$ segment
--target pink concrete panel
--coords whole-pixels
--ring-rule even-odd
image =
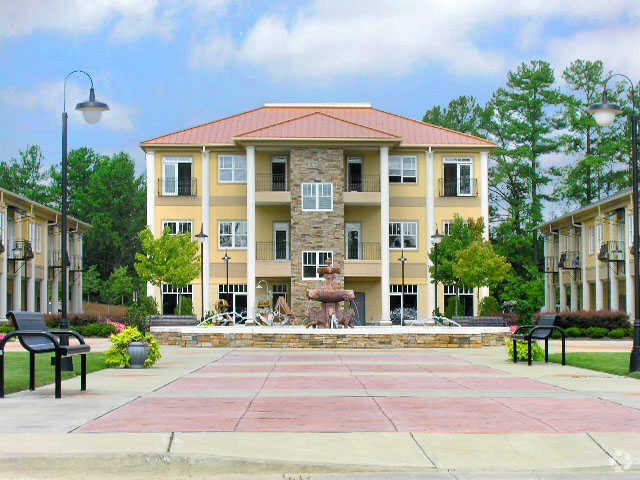
[[[551,427],[537,420],[514,411],[487,398],[383,397],[378,397],[377,401],[383,410],[400,431],[444,433],[542,433],[554,431]]]
[[[454,390],[458,390],[464,388],[444,377],[440,377],[427,375],[423,376],[413,375],[402,376],[384,375],[357,375],[358,378],[367,390],[405,390],[409,391],[422,390],[441,390],[445,389]]]
[[[312,362],[330,362],[341,363],[340,357],[335,354],[309,353],[296,353],[294,354],[283,354],[280,358],[279,363],[289,363]]]
[[[310,432],[376,432],[395,431],[392,425],[379,410],[372,398],[366,397],[263,397],[256,399],[247,413],[238,426],[237,431]]]
[[[221,365],[219,364],[215,364],[201,369],[196,372],[198,374],[216,374],[225,373],[229,374],[244,373],[255,373],[266,374],[274,368],[274,363],[260,364],[256,363],[256,364],[245,365],[225,364]]]
[[[124,406],[80,427],[76,432],[90,433],[121,432],[185,432],[208,431],[232,431],[249,404],[251,398],[202,398],[149,397],[139,399]]]
[[[240,363],[273,363],[277,361],[280,356],[277,354],[232,354],[224,357],[216,361],[215,364]]]
[[[315,364],[311,363],[289,364],[280,362],[276,366],[272,373],[301,372],[318,373],[335,372],[348,374],[349,370],[345,365],[339,364]]]
[[[535,417],[548,424],[560,432],[567,433],[583,432],[587,431],[594,432],[640,432],[640,410],[624,406],[608,401],[596,398],[517,398],[501,398],[497,400],[518,412],[524,412],[528,415]]]
[[[389,372],[396,373],[400,372],[409,373],[427,373],[427,366],[419,364],[404,364],[372,363],[366,364],[352,364],[348,365],[349,369],[354,372]]]
[[[278,377],[272,376],[267,379],[264,388],[265,391],[272,390],[348,390],[362,390],[362,385],[354,377],[348,376],[284,376]]]
[[[466,388],[473,390],[485,390],[530,391],[557,390],[562,390],[561,388],[531,379],[518,377],[451,377],[451,381],[459,384]]]
[[[196,377],[184,377],[179,379],[160,389],[160,392],[172,391],[173,392],[181,391],[185,392],[189,391],[210,390],[246,390],[257,391],[262,385],[266,377],[211,377],[200,376]]]
[[[503,371],[482,365],[452,364],[430,364],[428,365],[423,365],[423,367],[426,371],[434,373],[454,373],[477,374],[506,375]]]
[[[390,362],[408,364],[431,363],[468,363],[453,356],[442,354],[398,354],[391,353],[387,354],[381,353],[371,353],[369,354],[357,354],[341,355],[341,358],[344,363],[357,363],[361,362],[384,363]]]

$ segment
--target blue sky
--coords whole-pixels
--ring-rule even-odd
[[[259,106],[270,101],[368,101],[377,107],[420,120],[426,109],[466,93],[485,101],[497,87],[504,85],[506,71],[531,58],[549,59],[558,73],[574,58],[603,59],[607,67],[640,79],[640,58],[634,50],[640,42],[640,2],[623,0],[527,0],[408,1],[402,0],[310,0],[306,1],[192,0],[26,0],[0,3],[0,157],[9,159],[29,144],[41,144],[48,163],[59,160],[63,77],[73,69],[88,70],[94,77],[97,97],[108,102],[112,108],[98,125],[85,126],[76,111],[70,118],[69,148],[87,145],[104,154],[123,150],[133,155],[140,171],[143,167],[143,154],[137,145],[142,140]],[[69,86],[68,103],[72,107],[88,95],[88,83],[83,77],[74,77]]]

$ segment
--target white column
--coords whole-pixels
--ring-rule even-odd
[[[598,222],[602,221],[599,217],[595,225],[596,234],[595,257],[595,300],[596,304],[595,306],[596,310],[602,310],[603,306],[603,293],[602,282],[600,279],[600,261],[598,257],[598,252],[600,251],[601,243],[603,239],[598,237]]]
[[[631,240],[633,228],[633,217],[631,216],[629,207],[625,207],[625,236],[624,241],[625,263],[625,284],[626,306],[626,311],[632,319],[634,315],[634,286],[632,274],[633,265],[631,249],[632,240]]]
[[[147,193],[147,225],[155,236],[155,227],[154,229],[155,219],[155,204],[156,182],[156,160],[154,151],[147,151],[146,156]],[[154,287],[151,283],[147,283],[147,296],[155,297],[154,292]]]
[[[53,249],[55,253],[53,264],[55,268],[53,270],[53,277],[51,291],[52,289],[51,300],[51,314],[57,314],[59,310],[59,284],[61,275],[61,271],[60,267],[61,263],[61,242],[60,238],[61,234],[60,230],[57,225],[52,228],[53,234]]]
[[[560,268],[559,267],[558,272],[559,289],[560,303],[560,311],[566,311],[567,307],[566,296],[566,291],[564,281],[564,269]]]
[[[582,276],[582,307],[584,311],[590,310],[590,290],[587,275],[587,245],[589,240],[588,237],[588,230],[586,224],[583,222],[581,225],[580,263],[582,271],[581,278]]]
[[[79,232],[74,235],[74,248],[76,259],[74,276],[72,305],[74,313],[83,313],[82,292],[82,280],[83,282],[81,267],[82,269],[82,236]]]
[[[571,296],[570,311],[578,311],[578,287],[576,277],[578,274],[577,270],[573,269],[570,272],[570,288]],[[574,255],[579,255],[578,250],[576,230],[574,226],[571,231],[572,232],[571,247],[573,253],[574,251]],[[574,267],[573,262],[573,257],[568,261],[572,262],[572,267]]]
[[[389,252],[389,150],[386,145],[380,148],[380,224],[381,230],[380,234],[381,270],[381,302],[380,325],[391,325],[390,306],[390,275]]]
[[[22,272],[26,267],[23,261],[14,261],[14,269],[17,270],[14,275],[13,286],[13,311],[19,311],[23,310],[22,301]],[[15,228],[14,238],[16,242],[23,240],[22,231],[22,222],[14,221],[12,224]]]
[[[617,268],[617,262],[606,264],[609,271],[608,279],[610,279],[609,292],[609,310],[613,311],[617,311],[619,307],[619,296]],[[616,215],[611,215],[609,218],[609,239],[612,241],[620,240],[617,237],[617,225],[614,219],[618,219]]]
[[[204,234],[207,236],[203,244],[203,276],[204,282],[201,288],[203,288],[203,297],[202,316],[210,310],[210,293],[209,289],[210,279],[210,238],[211,234],[210,223],[210,151],[209,153],[203,145],[202,162],[202,186],[201,190],[202,200],[202,226]]]
[[[28,262],[25,266],[25,276],[28,268],[29,276],[27,282],[27,310],[32,312],[36,310],[35,305],[35,290],[36,258],[35,233],[35,221],[33,225],[29,225],[29,229],[30,235],[29,239],[34,254],[34,258]],[[33,232],[33,237],[31,237],[31,232]]]
[[[47,313],[48,309],[48,274],[49,252],[49,244],[48,223],[46,220],[41,231],[43,231],[41,240],[42,242],[43,275],[40,285],[40,303],[39,310],[43,313]]]
[[[485,241],[489,241],[489,193],[488,170],[488,163],[489,151],[482,151],[480,154],[480,188],[481,212],[485,227],[483,237]],[[479,300],[490,295],[489,287],[485,286],[480,288],[478,294]]]
[[[434,232],[435,227],[434,204],[434,189],[435,185],[434,172],[434,154],[431,150],[425,152],[426,166],[426,248],[428,253],[431,253],[432,243],[431,239]],[[428,255],[427,257],[427,266],[426,277],[427,281],[426,290],[427,294],[426,303],[426,315],[430,317],[433,313],[435,306],[435,286],[432,282],[430,271],[432,263]]]
[[[256,212],[255,207],[255,146],[246,146],[247,170],[247,314],[252,324],[256,310],[256,220],[255,216]]]
[[[552,311],[551,293],[551,289],[552,283],[550,279],[550,274],[546,272],[546,259],[549,255],[549,237],[550,236],[546,235],[543,240],[543,265],[545,266],[544,281],[545,300],[544,305],[544,311]]]
[[[7,302],[8,264],[8,259],[9,247],[7,243],[8,235],[7,231],[8,227],[8,210],[6,206],[0,210],[0,216],[2,216],[2,224],[3,226],[1,234],[1,240],[6,252],[0,255],[0,260],[2,263],[0,277],[0,320],[4,320],[7,312]]]

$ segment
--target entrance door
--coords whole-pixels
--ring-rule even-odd
[[[354,320],[354,325],[366,325],[365,293],[363,292],[354,292],[355,296],[355,301],[357,308],[357,314]]]
[[[289,251],[289,224],[285,222],[275,222],[273,228],[273,256],[274,260],[287,260],[289,257],[288,253]]]
[[[347,161],[348,165],[347,173],[348,191],[359,192],[363,191],[362,161],[360,157],[349,157]]]
[[[345,226],[346,254],[346,260],[358,260],[362,257],[360,256],[361,250],[361,227],[360,223],[354,222],[347,222]]]
[[[287,191],[287,157],[283,155],[272,156],[272,191]]]

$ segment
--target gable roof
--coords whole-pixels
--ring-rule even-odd
[[[441,146],[451,145],[476,147],[481,146],[492,148],[495,144],[485,139],[397,115],[361,104],[344,105],[336,104],[268,104],[261,107],[183,130],[144,141],[140,146],[169,145],[235,144],[233,139],[254,138],[253,133],[261,132],[262,138],[300,138],[303,132],[311,134],[305,138],[333,138],[396,139],[401,140],[400,145]],[[337,137],[321,137],[335,131]],[[317,126],[321,130],[313,130],[312,126]],[[296,136],[287,137],[286,132]]]

